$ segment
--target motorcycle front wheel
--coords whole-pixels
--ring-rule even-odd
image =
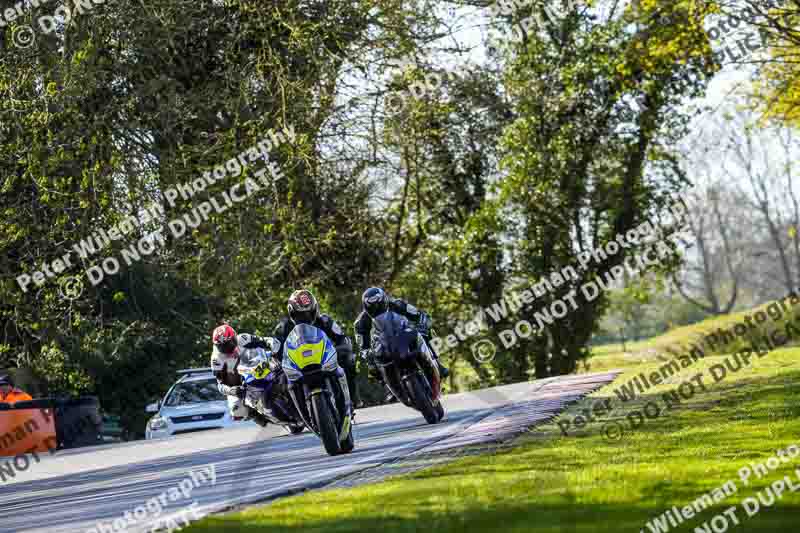
[[[423,415],[426,421],[430,424],[434,424],[438,422],[440,418],[429,394],[429,389],[423,381],[424,378],[419,372],[411,377],[410,382],[412,390],[412,396],[417,408]]]
[[[341,454],[350,453],[354,448],[354,442],[353,427],[351,424],[349,431],[348,438],[340,442],[341,450]]]
[[[317,427],[327,453],[332,456],[339,454],[341,450],[340,446],[338,433],[331,408],[330,409],[328,398],[326,394],[323,392],[312,396],[313,415],[315,419]]]

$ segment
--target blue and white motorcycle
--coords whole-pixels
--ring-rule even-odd
[[[333,455],[352,452],[354,446],[354,438],[352,428],[352,405],[345,373],[338,363],[337,352],[332,342],[322,330],[307,324],[297,324],[292,331],[284,344],[282,367],[289,383],[288,390],[295,407],[305,425],[320,437],[328,454]]]
[[[237,371],[241,377],[246,394],[244,401],[247,406],[254,409],[266,418],[271,423],[282,426],[293,434],[299,434],[304,430],[305,424],[294,406],[293,402],[281,380],[281,374],[280,363],[273,358],[270,353],[262,348],[250,348],[242,351],[239,356]],[[276,341],[272,349],[277,352],[280,348]]]

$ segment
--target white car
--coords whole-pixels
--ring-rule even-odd
[[[164,400],[148,405],[145,410],[149,413],[157,413],[148,422],[146,428],[146,439],[157,439],[185,433],[236,426],[243,424],[254,425],[252,421],[245,422],[232,419],[226,398],[218,390],[217,383],[210,368],[195,368],[178,371],[181,376],[166,394]]]

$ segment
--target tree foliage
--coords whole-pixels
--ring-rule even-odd
[[[109,1],[36,40],[30,48],[12,49],[14,29],[54,10],[55,3],[40,5],[0,31],[4,45],[0,66],[0,251],[0,355],[36,372],[54,393],[94,394],[133,431],[141,433],[144,404],[167,389],[177,368],[206,364],[212,327],[226,319],[242,331],[270,334],[290,292],[303,285],[316,292],[326,311],[349,328],[358,311],[360,293],[375,283],[433,313],[440,335],[501,298],[508,289],[535,282],[646,220],[655,221],[668,196],[685,185],[668,164],[672,144],[685,132],[689,118],[681,103],[700,94],[716,69],[702,27],[705,3],[640,1],[638,12],[616,6],[602,16],[591,6],[576,2],[559,20],[549,18],[539,1],[527,8],[543,12],[543,26],[520,31],[522,41],[510,42],[507,30],[529,13],[493,19],[488,68],[469,64],[421,96],[412,88],[441,67],[430,50],[446,38],[451,4],[421,0],[297,1],[284,2],[174,0],[152,4]],[[586,303],[544,335],[527,339],[485,365],[475,360],[466,342],[443,356],[467,374],[450,385],[502,383],[574,371],[608,304],[607,296]],[[169,237],[168,223],[256,174],[258,163],[171,204],[163,199],[164,190],[193,181],[257,144],[269,131],[293,130],[296,135],[269,154],[284,177],[223,213],[217,213],[181,238]],[[162,205],[164,215],[42,285],[21,291],[15,279],[63,256],[73,245],[150,205]],[[85,279],[80,296],[64,298],[64,282],[104,257],[115,256],[157,228],[168,235],[163,246],[94,286]],[[637,249],[585,269],[553,298],[609,271]],[[383,99],[393,91],[408,95],[403,110],[390,113]],[[419,67],[390,75],[393,59],[419,57]],[[545,297],[524,308],[523,316],[549,304]]]

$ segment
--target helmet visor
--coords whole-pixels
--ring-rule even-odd
[[[290,313],[293,321],[297,324],[313,324],[316,319],[316,309],[300,310],[294,310]]]
[[[385,301],[382,301],[374,303],[367,303],[365,307],[366,312],[370,317],[374,319],[381,315],[387,311],[388,307]]]

